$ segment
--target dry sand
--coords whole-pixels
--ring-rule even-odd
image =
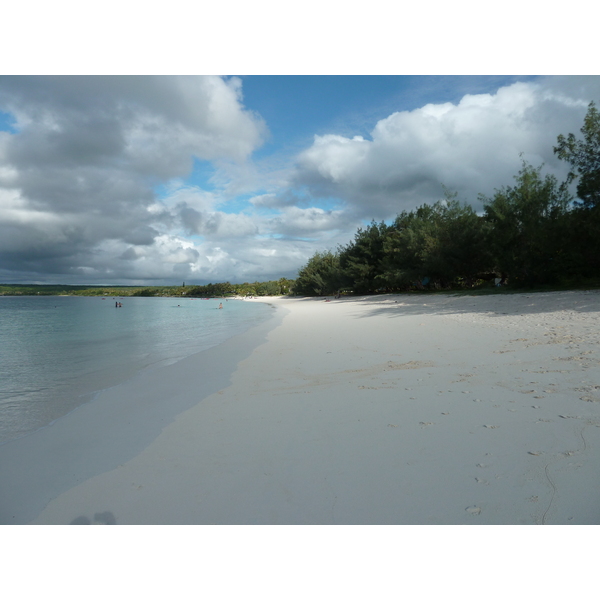
[[[136,423],[131,432],[114,432],[109,422],[96,424],[107,447],[120,444],[120,434],[129,440],[108,462],[90,467],[91,459],[76,460],[99,417],[115,410],[108,395],[60,420],[61,434],[56,425],[45,430],[48,439],[42,444],[34,436],[0,447],[0,459],[6,462],[10,445],[15,468],[7,475],[18,490],[3,500],[4,522],[155,524],[599,524],[598,482],[600,467],[600,293],[593,291],[484,296],[422,295],[393,295],[335,300],[268,298],[277,309],[273,320],[209,353],[202,353],[110,391],[115,399],[140,398],[126,418]],[[23,452],[32,465],[41,452],[49,455],[56,473],[41,484],[35,476],[19,485]],[[157,405],[171,402],[171,395],[184,398],[188,408],[161,421],[145,415],[144,398],[155,395]],[[214,368],[230,359],[237,364],[229,382],[222,372],[214,389],[200,388],[210,359]],[[152,433],[135,443],[134,436],[147,430],[146,419],[153,423]],[[52,454],[63,451],[67,463],[59,469]],[[25,510],[16,506],[33,495],[39,499]],[[83,432],[83,439],[68,436],[74,427]],[[66,475],[79,464],[78,476]]]

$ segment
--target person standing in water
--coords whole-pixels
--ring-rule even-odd
[[[223,307],[222,303],[220,303],[218,308],[221,309],[223,309]]]

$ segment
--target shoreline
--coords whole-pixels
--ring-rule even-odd
[[[142,316],[147,306],[156,303],[164,309],[176,308],[173,299],[132,298],[126,305],[127,310],[116,314],[123,319],[120,327],[114,325],[121,320],[111,317],[111,303],[102,303],[102,312],[80,315],[81,304],[98,310],[100,298],[70,296],[40,297],[30,296],[38,308],[52,308],[52,318],[44,321],[48,331],[88,329],[87,319],[92,319],[90,334],[67,334],[58,344],[68,344],[64,352],[52,345],[48,358],[43,349],[49,342],[45,334],[40,338],[25,335],[20,340],[20,350],[15,352],[14,345],[9,342],[3,363],[10,373],[0,386],[0,394],[5,404],[11,402],[11,394],[15,397],[11,414],[1,413],[7,418],[0,423],[0,446],[31,434],[91,401],[105,390],[122,384],[147,369],[160,368],[218,345],[230,337],[238,335],[262,319],[269,319],[272,311],[266,306],[254,306],[242,311],[225,311],[222,325],[217,322],[206,325],[204,321],[213,315],[218,303],[203,302],[200,311],[196,310],[199,302],[182,302],[176,305],[183,318],[159,325],[154,312],[147,316],[152,321],[147,327]],[[26,371],[13,357],[30,348],[33,354],[28,360]],[[72,302],[78,305],[74,319],[78,324],[73,325],[69,319],[54,319],[55,315],[71,313],[73,307]],[[31,393],[23,404],[19,397],[20,391],[32,389]],[[26,323],[27,328],[34,330],[39,325],[38,318]],[[232,300],[229,306],[242,307],[241,301]],[[2,316],[12,321],[9,309]],[[129,343],[129,337],[146,341]],[[35,408],[29,416],[26,404]],[[82,349],[78,352],[72,352],[76,344]],[[22,410],[25,419],[18,419]],[[30,372],[28,378],[19,374]],[[189,308],[196,304],[191,315]],[[68,309],[66,313],[54,309]],[[22,306],[17,307],[23,316]],[[230,319],[232,312],[238,316]]]
[[[0,445],[0,478],[4,484],[0,488],[0,524],[24,524],[30,522],[53,499],[79,483],[99,474],[113,469],[135,456],[156,438],[162,429],[180,413],[226,386],[239,361],[251,352],[254,345],[260,343],[271,327],[275,327],[283,315],[274,313],[264,321],[212,347],[178,360],[174,363],[144,369],[122,382],[94,393],[93,398],[43,427],[35,431]],[[193,390],[185,382],[204,373],[211,375],[195,381]]]
[[[237,363],[228,383],[215,383],[213,392],[183,411],[127,459],[58,492],[31,523],[113,522],[119,524],[599,524],[595,485],[600,453],[600,292],[590,291],[484,296],[368,296],[335,300],[263,297],[252,300],[277,306],[278,325],[264,330],[264,340],[248,334],[249,351]],[[199,382],[192,364],[179,378],[182,395],[192,394]],[[161,381],[164,390],[175,381]],[[150,391],[138,385],[137,394]]]

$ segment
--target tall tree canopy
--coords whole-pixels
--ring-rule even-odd
[[[578,176],[577,194],[585,208],[593,208],[600,205],[600,114],[594,102],[590,102],[584,123],[580,131],[583,135],[584,140],[577,140],[574,134],[570,133],[566,137],[562,134],[558,136],[558,145],[553,148],[554,152],[561,159],[571,164],[572,169],[569,175],[570,182]]]
[[[293,286],[294,294],[315,295],[319,295],[332,294],[338,291],[343,284],[345,279],[344,273],[340,268],[339,257],[339,253],[330,251],[318,252],[313,255],[305,266],[299,271],[298,276]]]
[[[385,239],[389,229],[385,222],[377,223],[373,220],[368,227],[358,229],[354,241],[344,247],[340,248],[340,266],[345,275],[346,283],[351,283],[355,291],[359,293],[371,292],[381,287],[383,283],[379,278],[382,274],[382,262],[385,256]]]
[[[496,268],[509,273],[514,282],[524,284],[545,283],[555,280],[567,266],[566,262],[569,255],[569,222],[568,215],[572,198],[567,190],[567,186],[559,184],[556,178],[551,175],[541,176],[541,167],[535,168],[525,162],[515,179],[517,185],[504,187],[497,191],[491,199],[481,196],[485,207],[485,218],[491,225],[489,242]]]
[[[483,221],[469,205],[463,204],[456,200],[456,194],[446,191],[446,198],[432,205],[424,205],[413,211],[400,213],[388,233],[385,246],[386,254],[384,261],[385,271],[383,278],[392,287],[413,282],[431,281],[436,286],[446,287],[459,278],[471,283],[479,272],[487,268],[490,261],[485,243]]]

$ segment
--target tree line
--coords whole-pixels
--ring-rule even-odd
[[[584,139],[577,139],[574,134],[560,135],[553,149],[558,158],[569,163],[571,168],[565,181],[560,182],[552,175],[542,173],[542,166],[535,167],[523,161],[514,183],[496,190],[490,198],[479,194],[484,213],[478,214],[469,204],[458,201],[456,193],[444,188],[444,199],[431,205],[425,204],[414,210],[401,212],[391,224],[373,222],[359,229],[351,242],[334,250],[316,252],[300,270],[293,288],[293,293],[305,295],[326,295],[345,290],[357,293],[427,289],[471,288],[491,280],[516,287],[547,285],[575,285],[600,279],[600,115],[593,101],[589,106],[581,131]],[[571,184],[576,181],[576,198],[570,192]]]
[[[77,296],[128,296],[135,295],[142,289],[138,286],[101,286],[79,285],[53,284],[0,284],[0,296],[62,295]]]
[[[284,295],[289,294],[294,283],[294,280],[283,278],[264,282],[233,284],[229,282],[224,282],[210,283],[202,285],[186,285],[184,281],[181,287],[169,286],[156,286],[136,289],[129,295],[136,296],[176,296],[199,297],[205,298],[212,297],[239,296],[245,297],[250,296],[261,296]]]
[[[228,282],[220,283],[211,283],[204,285],[185,285],[185,281],[181,286],[152,286],[148,287],[134,286],[96,286],[74,285],[35,284],[0,284],[0,296],[31,295],[65,295],[86,296],[153,297],[157,296],[166,297],[221,297],[234,295],[239,296],[260,296],[285,295],[290,293],[294,280],[282,278],[274,281],[234,284]]]
[[[286,295],[290,293],[294,280],[283,278],[278,280],[274,280],[263,282],[232,284],[228,282],[193,286],[185,290],[185,295],[196,297],[220,297],[228,295],[245,296],[273,296]]]

